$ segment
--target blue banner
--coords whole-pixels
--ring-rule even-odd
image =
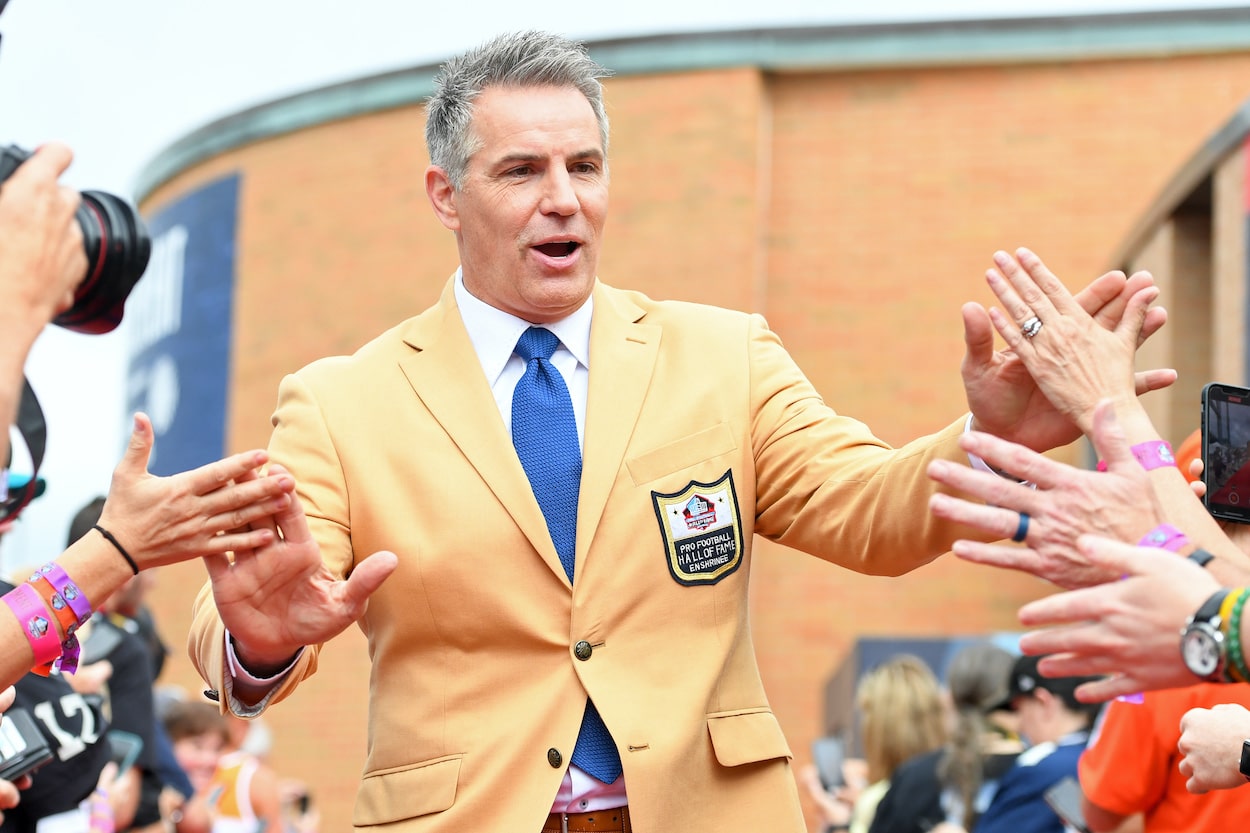
[[[153,420],[156,442],[150,471],[163,476],[194,468],[222,457],[225,452],[225,426],[233,320],[239,175],[233,175],[210,183],[184,196],[147,220],[153,241],[150,265],[128,300],[125,315],[130,347],[127,392],[128,410],[146,412]]]

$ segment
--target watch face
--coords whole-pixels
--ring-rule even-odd
[[[1217,633],[1201,625],[1191,625],[1184,633],[1181,646],[1183,661],[1189,670],[1200,677],[1209,678],[1219,670],[1221,662],[1221,652]]]

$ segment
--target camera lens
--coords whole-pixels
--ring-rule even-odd
[[[104,333],[113,330],[122,320],[125,300],[146,269],[150,257],[151,241],[147,229],[136,211],[127,203],[114,195],[99,191],[83,191],[81,204],[76,215],[82,233],[88,264],[87,274],[77,288],[73,307],[53,319],[53,323],[70,330],[90,334]]]

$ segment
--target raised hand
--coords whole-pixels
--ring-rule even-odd
[[[254,472],[268,460],[267,453],[260,450],[239,453],[190,471],[166,477],[151,475],[147,469],[154,438],[151,422],[145,414],[136,414],[129,446],[115,470],[99,524],[114,535],[141,569],[235,549],[261,546],[273,536],[270,528],[243,529],[247,524],[270,516],[291,505],[294,480],[287,474],[256,477]]]
[[[1189,618],[1220,585],[1208,571],[1173,552],[1134,546],[1095,536],[1082,536],[1077,545],[1090,564],[1125,578],[1058,594],[1024,605],[1018,615],[1025,627],[1045,629],[1025,633],[1019,644],[1024,653],[1045,655],[1038,667],[1047,676],[1111,675],[1104,679],[1079,686],[1076,696],[1084,702],[1094,702],[1137,692],[1197,684],[1200,680],[1184,666],[1179,649],[1179,633]]]
[[[966,304],[963,309],[966,349],[962,373],[975,428],[1042,451],[1071,442],[1090,427],[1094,404],[1103,397],[1123,402],[1136,394],[1171,385],[1176,374],[1168,369],[1134,375],[1133,360],[1137,345],[1162,325],[1166,313],[1148,308],[1159,294],[1148,273],[1138,273],[1125,280],[1110,272],[1075,297],[1028,249],[1019,249],[1014,258],[1002,251],[995,254],[996,269],[987,271],[987,281],[1005,309],[991,308],[988,312],[978,304]],[[1035,317],[1040,325],[1031,337],[1024,334],[1021,327]],[[999,332],[1008,346],[1004,351],[994,351],[994,330]]]
[[[960,438],[961,447],[993,466],[1028,480],[1035,488],[949,461],[933,461],[928,469],[929,477],[953,490],[981,499],[973,501],[938,492],[930,498],[930,509],[936,516],[975,527],[1002,541],[1024,529],[1023,545],[963,540],[954,542],[953,553],[968,561],[1027,572],[1069,589],[1113,580],[1117,574],[1089,561],[1077,545],[1081,534],[1096,533],[1123,540],[1136,540],[1164,520],[1148,475],[1134,457],[1110,402],[1105,400],[1096,407],[1091,439],[1108,468],[1102,473],[1062,464],[1030,449],[983,433],[969,433]]]
[[[251,523],[254,530],[268,532],[265,543],[255,548],[235,548],[232,558],[223,553],[205,558],[217,611],[235,643],[238,658],[252,673],[262,676],[281,669],[302,646],[320,644],[344,630],[362,616],[369,597],[394,570],[398,563],[395,554],[383,551],[359,561],[345,580],[333,574],[323,563],[319,547],[312,536],[300,501],[294,497],[279,514]],[[271,465],[268,476],[290,476],[282,466]]]

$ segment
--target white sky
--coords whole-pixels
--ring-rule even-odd
[[[583,38],[765,26],[1071,14],[1247,5],[1215,0],[1012,0],[879,0],[869,3],[834,0],[622,0],[607,3],[437,2],[430,0],[94,0],[11,0],[0,19],[0,144],[17,143],[29,148],[53,139],[67,142],[77,154],[66,180],[77,188],[93,188],[129,196],[137,173],[162,149],[197,127],[244,108],[306,89],[402,67],[435,62],[501,31],[539,27]],[[5,540],[0,563],[5,571],[45,560],[61,550],[71,514],[97,494],[104,494],[128,433],[129,417],[124,411],[123,328],[111,335],[87,337],[50,327],[37,343],[27,370],[47,414],[50,447],[42,469],[49,492],[26,511],[16,531]]]

